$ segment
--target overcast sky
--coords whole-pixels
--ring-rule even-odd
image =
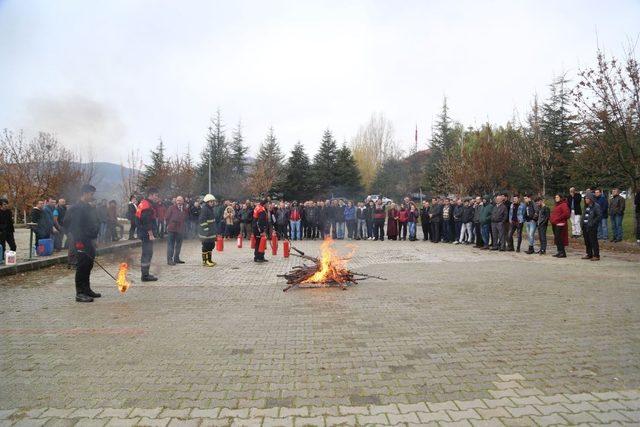
[[[39,130],[53,132],[71,149],[92,152],[95,160],[121,162],[130,149],[140,149],[145,157],[161,136],[171,154],[188,150],[200,154],[211,115],[220,107],[229,132],[242,119],[244,135],[253,155],[271,125],[286,152],[300,139],[313,155],[325,128],[330,128],[339,142],[350,139],[373,112],[382,112],[394,123],[396,137],[406,150],[411,146],[417,123],[420,148],[426,148],[430,128],[446,94],[454,118],[469,126],[486,122],[503,123],[517,114],[524,115],[534,93],[544,96],[551,78],[565,71],[572,75],[579,67],[593,64],[597,44],[616,56],[640,35],[640,0],[505,1],[263,1],[0,0],[0,128],[23,129],[30,134]]]

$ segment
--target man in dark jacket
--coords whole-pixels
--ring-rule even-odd
[[[13,215],[9,207],[8,200],[1,197],[0,202],[0,245],[2,248],[2,255],[3,259],[6,251],[7,242],[11,251],[16,251],[16,245],[14,235],[15,230],[14,225]],[[0,260],[1,264],[3,260]]]
[[[184,198],[181,196],[177,196],[173,205],[169,207],[166,214],[167,234],[167,261],[168,265],[184,264],[180,257],[181,248],[186,230],[186,224],[188,213],[184,203]]]
[[[430,220],[429,215],[430,207],[429,202],[425,200],[422,205],[422,207],[420,210],[420,215],[421,225],[423,233],[423,240],[425,241],[429,240],[430,232]]]
[[[572,233],[572,237],[576,238],[582,236],[581,224],[582,206],[581,208],[582,197],[580,193],[576,191],[575,187],[571,187],[569,191],[569,195],[567,201],[571,213]]]
[[[483,245],[482,232],[481,228],[480,215],[482,211],[483,205],[483,201],[481,197],[477,196],[473,204],[473,211],[474,209],[473,218],[473,222],[475,241],[475,247],[480,249]]]
[[[52,210],[50,214],[45,208],[46,201],[38,201],[31,212],[31,222],[35,224],[34,228],[36,245],[39,239],[49,239],[53,233],[54,227]]]
[[[595,189],[595,201],[600,205],[601,218],[600,223],[598,227],[597,235],[599,240],[608,240],[608,222],[609,204],[607,198],[601,189]]]
[[[157,229],[156,224],[156,207],[160,200],[157,188],[150,188],[147,192],[147,197],[140,202],[137,208],[136,215],[138,236],[142,242],[141,267],[141,278],[142,282],[157,281],[157,277],[153,276],[149,272],[153,255],[153,243],[155,239],[154,231]]]
[[[612,233],[613,235],[611,241],[614,242],[621,242],[623,239],[623,229],[622,224],[624,215],[625,207],[626,200],[621,196],[618,188],[614,188],[612,191],[612,196],[611,200],[609,204],[609,210],[611,218],[611,222],[613,231]]]
[[[493,240],[493,245],[491,250],[496,250],[505,251],[505,222],[508,217],[508,210],[504,202],[504,195],[497,195],[495,199],[495,205],[491,215],[491,221]]]
[[[536,203],[538,207],[537,225],[537,229],[539,238],[540,246],[539,255],[546,255],[547,239],[547,231],[550,215],[550,209],[545,204],[545,200],[541,197],[536,197]]]
[[[81,190],[82,195],[79,201],[71,207],[67,217],[67,224],[73,237],[74,246],[76,250],[77,264],[75,277],[76,297],[76,302],[91,302],[96,298],[101,297],[101,294],[94,292],[90,286],[90,277],[96,254],[96,249],[95,242],[99,233],[100,225],[95,206],[92,203],[94,194],[96,190],[92,185],[84,185]]]
[[[128,203],[126,216],[130,223],[129,236],[129,240],[133,240],[135,238],[136,232],[135,234],[136,228],[136,221],[137,201],[137,197],[131,194],[129,203]]]
[[[442,212],[443,208],[438,199],[432,198],[432,203],[429,210],[430,226],[430,231],[431,241],[434,243],[439,243],[441,239],[441,230]]]
[[[597,236],[598,226],[601,222],[602,216],[600,205],[596,201],[593,195],[587,194],[585,197],[585,207],[582,219],[582,226],[586,250],[586,255],[582,258],[594,261],[600,261],[599,244]]]
[[[480,214],[480,219],[482,234],[482,238],[483,244],[482,249],[487,250],[490,248],[491,232],[491,227],[492,223],[491,219],[494,207],[495,206],[491,203],[490,196],[486,195],[484,199],[482,208]]]
[[[636,242],[640,247],[640,190],[637,190],[635,195],[634,202],[635,208],[636,230]]]

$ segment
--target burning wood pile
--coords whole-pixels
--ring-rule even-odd
[[[360,281],[370,278],[375,278],[381,280],[387,280],[384,278],[351,271],[345,266],[347,260],[351,259],[350,255],[344,258],[339,256],[333,245],[333,240],[330,238],[326,238],[321,245],[321,256],[318,258],[307,255],[303,252],[292,246],[293,255],[313,262],[313,265],[305,265],[295,266],[290,272],[277,277],[284,277],[287,281],[288,286],[282,290],[285,292],[295,287],[303,287],[307,288],[312,287],[338,286],[345,290],[350,285],[356,284]]]

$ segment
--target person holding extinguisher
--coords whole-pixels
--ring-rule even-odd
[[[254,252],[254,262],[263,263],[269,261],[265,259],[267,233],[269,224],[267,212],[265,206],[267,202],[266,200],[262,200],[256,207],[253,212],[253,232],[257,240]]]
[[[199,217],[198,235],[202,242],[202,265],[206,267],[213,267],[217,264],[212,259],[212,254],[217,234],[216,218],[214,208],[216,201],[215,197],[210,194],[206,194],[203,200],[204,204],[202,206]]]

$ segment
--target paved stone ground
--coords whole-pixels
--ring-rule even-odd
[[[151,284],[137,282],[125,295],[119,295],[114,284],[96,268],[92,284],[104,297],[92,304],[75,304],[71,272],[58,267],[0,280],[0,425],[327,425],[412,424],[467,425],[640,424],[640,257],[605,255],[600,264],[581,260],[575,251],[568,259],[480,251],[469,247],[417,242],[359,242],[350,268],[388,277],[387,281],[367,280],[344,291],[334,288],[293,290],[285,294],[279,274],[300,263],[300,259],[275,257],[266,265],[254,264],[247,244],[243,250],[228,246],[223,254],[216,254],[219,266],[210,270],[199,266],[199,246],[189,241],[183,252],[187,265],[163,266],[162,244],[157,246],[154,269],[162,280]],[[316,254],[319,242],[301,242],[297,247]],[[119,260],[103,257],[104,264],[115,272]]]

